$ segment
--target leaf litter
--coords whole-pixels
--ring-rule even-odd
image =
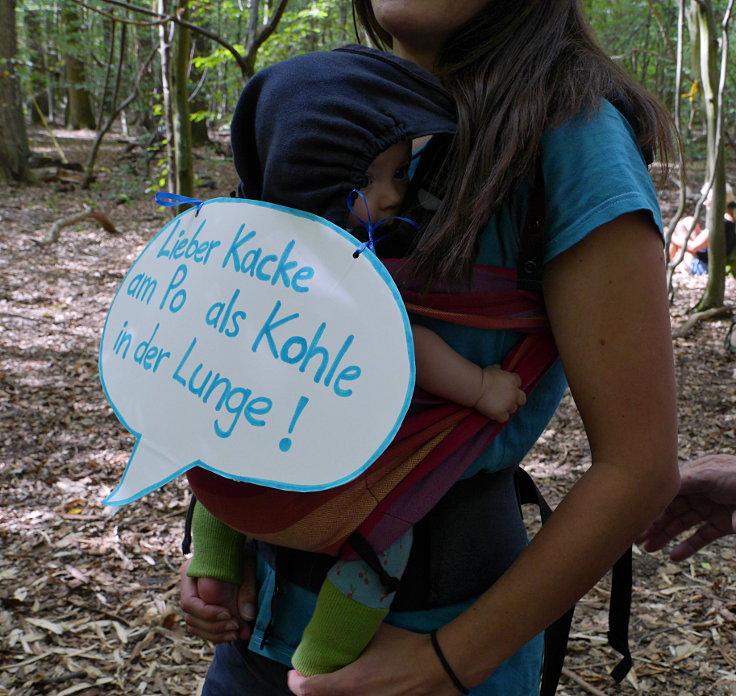
[[[178,571],[183,558],[180,547],[189,493],[180,479],[119,510],[100,503],[118,482],[134,442],[118,422],[103,395],[97,373],[98,344],[107,308],[128,267],[167,218],[135,180],[130,157],[120,158],[123,138],[105,143],[95,189],[84,192],[67,183],[2,187],[0,214],[0,592],[0,696],[197,695],[214,649],[186,631],[178,604]],[[578,603],[559,694],[656,694],[660,696],[736,695],[736,544],[730,536],[714,543],[684,563],[671,563],[663,552],[650,555],[635,548],[634,598],[630,634],[634,670],[619,687],[607,676],[619,658],[606,644],[609,580],[606,576]],[[736,359],[722,348],[729,316],[698,323],[687,335],[674,341],[680,405],[680,456],[685,459],[713,452],[736,453]],[[586,439],[570,394],[524,463],[552,503],[556,503],[591,462]],[[196,193],[202,198],[228,194],[235,180],[227,159],[203,148],[196,164],[207,185]],[[692,276],[678,269],[672,315],[673,329],[681,325],[701,295],[707,276]],[[108,216],[121,233],[114,236],[88,220],[63,230],[56,245],[41,245],[56,220],[83,210],[87,204]],[[71,159],[83,161],[89,142],[58,131],[57,138]],[[34,151],[49,149],[48,138],[36,132]],[[735,303],[736,283],[727,279],[727,304]]]

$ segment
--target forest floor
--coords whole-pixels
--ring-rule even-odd
[[[180,479],[121,509],[100,504],[118,481],[135,441],[117,421],[100,388],[97,363],[98,344],[107,308],[128,267],[168,217],[144,191],[147,180],[159,177],[145,165],[145,151],[111,138],[103,145],[96,182],[88,191],[64,182],[0,188],[0,565],[0,694],[19,696],[175,695],[196,695],[212,653],[211,647],[187,634],[178,605],[177,572],[183,559],[180,548],[188,494]],[[736,694],[736,555],[734,536],[712,544],[687,562],[672,564],[663,553],[650,555],[635,549],[635,577],[631,632],[634,669],[619,687],[608,676],[618,657],[606,644],[608,578],[604,578],[578,605],[559,695],[646,693],[667,696]],[[736,359],[722,348],[730,317],[699,323],[685,337],[673,340],[680,397],[681,455],[684,459],[715,451],[736,453]],[[590,462],[585,436],[571,400],[567,395],[554,419],[525,463],[552,502],[559,499]],[[203,185],[196,193],[202,199],[228,194],[234,182],[230,161],[210,147],[199,150],[196,166]],[[700,296],[707,277],[676,272],[672,327],[680,326]],[[57,243],[43,244],[56,220],[81,212],[86,204],[110,217],[119,233],[108,233],[91,219],[63,229]],[[57,142],[71,161],[85,162],[92,134],[55,131]],[[47,133],[33,134],[34,152],[54,157],[57,151]],[[736,305],[736,283],[728,279],[727,303]]]

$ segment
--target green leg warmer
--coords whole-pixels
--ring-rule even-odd
[[[235,584],[240,584],[242,580],[243,552],[244,536],[218,520],[207,511],[198,501],[194,513],[192,525],[194,553],[187,574],[191,577],[204,577],[213,578]]]
[[[315,610],[305,630],[300,643],[292,659],[292,663],[296,670],[307,676],[334,671],[356,660],[368,644],[387,614],[389,610],[368,607],[359,603],[340,593],[330,581],[326,580],[320,591]]]

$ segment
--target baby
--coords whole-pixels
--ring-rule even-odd
[[[429,135],[454,132],[454,116],[451,101],[442,88],[414,65],[361,47],[346,47],[335,51],[298,56],[260,71],[246,86],[237,107],[232,126],[233,153],[240,180],[239,193],[244,197],[285,205],[317,214],[365,239],[365,227],[376,231],[375,252],[384,257],[383,249],[395,250],[403,246],[390,221],[400,212],[410,183],[411,141]],[[385,587],[385,577],[401,577],[409,556],[411,531],[377,554],[383,573],[379,574],[364,560],[336,562],[329,571],[318,596],[317,605],[291,662],[304,675],[333,671],[358,658],[389,611],[396,587]],[[480,367],[461,356],[429,328],[412,323],[418,388],[474,410],[493,420],[504,423],[526,400],[519,376],[494,366]],[[215,519],[198,503],[193,522],[194,554],[188,573],[194,577],[212,577],[239,584],[238,562],[228,569],[226,559],[239,559],[243,538]],[[350,194],[351,209],[345,204]]]
[[[426,391],[458,404],[474,408],[487,417],[498,422],[505,422],[527,399],[520,388],[521,378],[496,366],[479,367],[456,352],[435,333],[423,326],[412,324],[417,378],[417,385]],[[366,220],[378,221],[395,217],[399,212],[408,188],[411,159],[411,143],[406,140],[391,145],[371,162],[366,171],[367,185],[361,189],[348,219],[349,227],[358,228]],[[380,255],[380,240],[377,249]]]

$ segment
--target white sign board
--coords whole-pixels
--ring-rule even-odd
[[[197,465],[229,478],[284,489],[308,491],[333,487],[354,478],[379,456],[394,436],[406,412],[414,386],[413,347],[408,319],[396,285],[371,250],[355,255],[361,244],[354,237],[319,217],[283,207],[239,199],[218,198],[186,211],[166,225],[144,250],[125,277],[113,301],[106,320],[100,348],[100,374],[105,393],[119,419],[138,440],[119,485],[104,502],[125,505]]]

